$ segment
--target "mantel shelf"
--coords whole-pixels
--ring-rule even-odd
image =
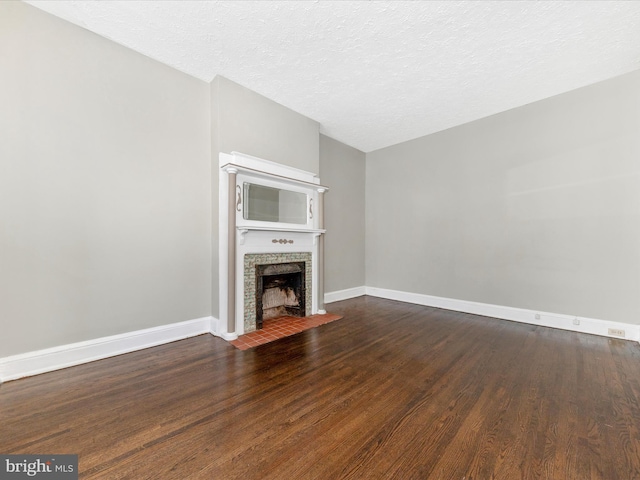
[[[267,179],[277,179],[287,184],[304,186],[312,188],[321,192],[325,192],[329,190],[328,186],[321,185],[318,183],[311,182],[273,173],[265,172],[233,163],[228,163],[220,167],[222,170],[226,170],[230,169],[248,173],[253,177]]]
[[[324,229],[296,228],[271,226],[267,227],[257,226],[237,226],[237,231],[245,233],[249,231],[264,231],[285,232],[300,233],[319,234],[323,234],[327,231]]]

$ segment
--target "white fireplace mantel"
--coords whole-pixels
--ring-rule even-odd
[[[233,154],[220,154],[219,240],[220,296],[218,331],[213,333],[230,341],[245,333],[244,320],[245,310],[244,285],[244,257],[248,254],[268,254],[311,253],[312,273],[312,301],[311,314],[324,313],[323,267],[324,243],[323,194],[329,189],[321,184],[315,174],[265,160],[233,152]],[[242,215],[245,203],[243,185],[245,181],[265,186],[292,190],[305,194],[308,202],[306,223],[298,224],[249,220]]]

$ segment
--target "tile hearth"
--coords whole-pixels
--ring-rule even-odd
[[[302,317],[294,317],[288,316],[265,320],[262,329],[251,332],[241,336],[237,339],[229,342],[240,350],[246,350],[282,338],[343,318],[339,315],[328,313],[323,315],[319,314]]]

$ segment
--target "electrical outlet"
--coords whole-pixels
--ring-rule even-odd
[[[619,329],[615,329],[609,328],[608,330],[608,334],[614,336],[625,337],[625,330]]]
[[[576,318],[574,318],[573,321],[573,325],[580,325],[580,319]]]
[[[535,319],[538,320],[540,320],[540,314],[536,313],[535,315]]]

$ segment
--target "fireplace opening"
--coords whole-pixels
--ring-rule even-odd
[[[304,317],[306,312],[305,305],[305,262],[293,262],[289,263],[262,265],[256,265],[256,328],[261,329],[263,325],[263,320],[285,316],[291,316]]]

